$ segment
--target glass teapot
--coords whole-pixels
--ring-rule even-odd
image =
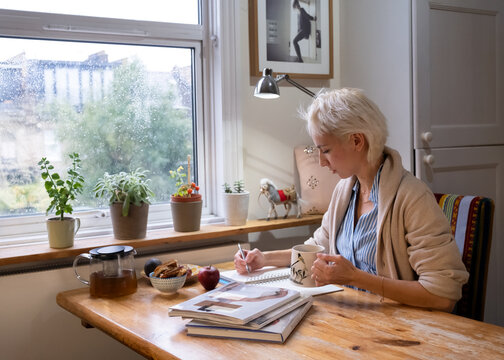
[[[96,297],[115,297],[127,295],[136,292],[137,288],[137,282],[134,264],[134,256],[136,252],[134,248],[130,246],[109,246],[90,250],[89,253],[84,253],[79,255],[74,259],[73,268],[77,279],[90,287],[90,295]],[[90,273],[89,280],[84,279],[77,271],[77,264],[81,258],[85,258],[89,260],[90,264]]]

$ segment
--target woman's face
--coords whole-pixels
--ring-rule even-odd
[[[319,162],[322,167],[327,166],[333,173],[337,173],[342,178],[347,178],[357,173],[358,170],[361,163],[362,153],[357,151],[356,140],[354,136],[350,135],[340,138],[338,136],[330,134],[326,134],[322,135],[314,135],[312,139],[314,143],[319,150],[320,159]]]

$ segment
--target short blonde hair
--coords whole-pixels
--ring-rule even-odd
[[[351,134],[360,133],[364,134],[368,144],[368,151],[367,158],[370,163],[377,161],[383,152],[388,134],[386,119],[376,104],[364,95],[363,91],[359,89],[345,88],[324,92],[320,92],[306,111],[302,112],[302,116],[307,122],[307,129],[310,136],[330,134],[335,135],[341,138]]]

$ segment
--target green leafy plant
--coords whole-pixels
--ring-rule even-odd
[[[84,178],[80,173],[81,167],[80,165],[81,161],[78,153],[72,153],[68,155],[72,161],[71,165],[67,170],[68,176],[66,180],[62,179],[60,175],[54,171],[54,167],[46,157],[42,157],[38,164],[42,170],[41,177],[45,181],[44,186],[51,200],[51,202],[46,210],[46,215],[54,209],[57,216],[58,214],[63,221],[65,213],[72,214],[73,208],[70,202],[76,199],[76,195],[82,192],[83,188]]]
[[[241,193],[245,192],[244,183],[244,181],[242,180],[238,180],[233,183],[233,190],[231,187],[227,182],[223,184],[224,192],[227,193]]]
[[[122,213],[123,216],[128,216],[130,205],[130,203],[140,207],[142,203],[150,204],[150,198],[155,196],[149,185],[150,181],[147,177],[148,170],[142,170],[139,168],[128,173],[122,172],[115,174],[110,174],[106,172],[103,177],[98,180],[93,190],[96,198],[104,197],[108,197],[110,206],[111,205],[116,202],[123,202]]]
[[[233,192],[229,184],[227,182],[223,184],[224,192],[227,193],[231,193]]]
[[[188,175],[183,172],[184,170],[183,166],[179,166],[176,171],[170,169],[170,177],[175,180],[175,184],[177,187],[177,191],[171,195],[178,197],[191,197],[199,191],[200,187],[193,182],[189,183],[185,181],[185,177],[186,179]]]
[[[243,193],[245,191],[244,186],[244,181],[242,180],[237,180],[239,181],[235,181],[233,185],[234,189],[234,192],[239,193]]]

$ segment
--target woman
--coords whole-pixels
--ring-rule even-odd
[[[298,42],[304,39],[309,39],[311,32],[311,21],[316,21],[317,17],[315,16],[313,17],[307,13],[305,9],[301,7],[298,0],[293,0],[293,8],[299,11],[298,20],[298,31],[297,35],[293,38],[293,44],[297,57],[296,61],[302,63],[303,61],[301,54],[300,47]]]
[[[320,152],[320,165],[327,167],[342,178],[334,190],[329,208],[325,214],[320,228],[304,243],[323,245],[327,252],[319,255],[312,268],[317,286],[331,283],[352,286],[369,291],[405,304],[447,311],[451,311],[457,300],[461,298],[461,288],[468,278],[461,256],[451,234],[449,224],[428,187],[402,167],[401,157],[398,152],[385,146],[388,133],[385,118],[376,105],[358,89],[343,89],[321,94],[317,97],[304,115],[309,133]],[[246,273],[245,263],[253,270],[267,265],[280,266],[289,266],[291,250],[281,250],[264,253],[256,249],[246,253],[245,260],[235,254],[235,267],[239,273]]]

